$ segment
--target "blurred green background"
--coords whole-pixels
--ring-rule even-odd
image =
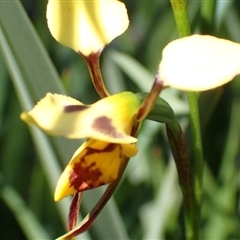
[[[56,42],[48,31],[45,14],[47,1],[0,1],[0,213],[0,239],[53,239],[66,232],[67,213],[70,199],[66,199],[57,204],[53,200],[53,192],[60,173],[81,141],[49,137],[34,128],[30,128],[18,118],[22,110],[28,110],[42,97],[48,92],[65,93],[85,103],[92,103],[99,99],[92,85],[85,62],[78,54]],[[80,236],[79,239],[185,239],[182,203],[182,197],[178,183],[175,167],[163,125],[146,120],[140,133],[138,143],[139,153],[131,160],[120,186],[112,199],[87,233]],[[201,239],[240,239],[240,203],[239,199],[240,177],[239,143],[240,129],[240,78],[237,77],[234,81],[220,88],[202,93],[199,98],[204,154],[204,191],[201,226]],[[161,57],[161,52],[165,44],[178,37],[170,2],[164,1],[124,1],[128,10],[130,21],[129,29],[107,46],[101,58],[101,66],[106,84],[111,94],[127,90],[135,92],[149,92]],[[189,1],[189,15],[193,33],[208,34],[240,42],[240,1],[209,1]],[[185,93],[172,89],[166,89],[161,95],[172,106],[189,140],[189,148],[191,148],[189,128],[188,108]],[[87,192],[84,197],[81,213],[85,216],[103,192],[104,187]]]

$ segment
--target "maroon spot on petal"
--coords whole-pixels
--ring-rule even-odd
[[[81,160],[81,161],[75,164],[72,170],[69,174],[70,175],[69,177],[70,187],[74,187],[77,191],[82,191],[96,187],[106,184],[106,183],[102,181],[100,182],[99,180],[103,173],[98,169],[92,169],[96,166],[96,162],[92,162],[90,165],[86,166],[87,161],[86,158],[89,155],[96,154],[104,152],[110,152],[114,151],[114,149],[120,145],[116,144],[109,143],[104,149],[96,149],[89,147],[87,147],[86,152],[84,156]]]
[[[119,145],[117,144],[109,143],[105,148],[101,149],[97,149],[89,147],[88,146],[87,151],[85,155],[86,156],[90,155],[92,154],[106,152],[104,153],[108,152],[111,152],[115,150],[115,148]]]
[[[92,125],[93,129],[95,129],[97,131],[112,137],[115,138],[123,138],[123,134],[119,133],[116,129],[111,123],[112,120],[109,118],[105,116],[102,116],[95,119]]]
[[[85,110],[89,108],[89,106],[83,105],[69,105],[64,107],[64,112],[69,113],[79,111]]]
[[[104,152],[111,152],[115,150],[115,148],[119,146],[118,144],[109,143],[104,149],[94,149],[96,148],[87,147],[86,152],[83,158],[79,162],[74,165],[72,171],[70,171],[69,176],[70,187],[74,187],[77,191],[82,191],[100,186],[106,184],[106,182],[100,181],[100,177],[104,174],[98,169],[94,169],[96,162],[92,162],[92,163],[86,166],[87,161],[86,158],[88,155],[101,153]],[[121,156],[121,152],[120,150],[120,154]]]
[[[97,164],[94,162],[87,166],[84,164],[85,160],[85,156],[84,159],[78,163],[75,164],[72,171],[71,170],[69,178],[70,186],[71,188],[72,186],[78,191],[83,191],[98,186],[97,184],[99,179],[102,175],[102,172],[98,169],[93,169],[93,167]],[[96,186],[94,184],[95,182]]]

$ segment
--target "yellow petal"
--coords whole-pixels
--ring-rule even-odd
[[[128,158],[135,156],[137,154],[138,150],[137,146],[135,146],[137,145],[133,143],[131,144],[121,144],[122,150],[125,156],[130,157]]]
[[[169,86],[183,90],[201,91],[211,89],[222,85],[232,80],[236,75],[240,74],[240,44],[210,36],[193,35],[188,37],[182,38],[174,41],[170,43],[164,48],[162,60],[159,67],[159,72],[165,86]]]
[[[56,0],[48,0],[47,13],[48,26],[53,37],[62,44],[71,48],[77,52],[80,52],[86,56],[92,53],[101,50],[104,46],[112,41],[116,37],[124,32],[127,28],[129,23],[126,9],[124,4],[116,0],[105,0],[91,1],[79,0],[75,1],[71,0],[66,1]]]
[[[20,116],[23,121],[36,125],[40,128],[50,134],[57,135],[64,135],[67,128],[69,124],[72,124],[72,115],[64,114],[64,110],[66,106],[78,106],[78,108],[82,110],[88,108],[80,102],[72,98],[63,95],[47,93],[47,95],[37,103],[37,105],[29,112],[23,112]]]
[[[57,201],[69,195],[77,192],[86,190],[94,188],[108,183],[116,179],[118,175],[119,168],[121,161],[122,157],[122,153],[120,145],[98,141],[90,139],[81,146],[76,152],[60,177],[56,188],[54,197],[55,201]]]
[[[121,143],[123,144],[134,143],[138,140],[128,135],[131,133],[133,123],[136,115],[140,106],[140,102],[136,95],[130,92],[123,92],[103,99],[95,103],[93,108],[91,108],[91,115],[95,115],[95,118],[89,130],[93,134],[89,137],[105,141],[115,143]]]
[[[28,123],[35,124],[43,130],[52,135],[60,135],[72,138],[92,138],[107,142],[127,144],[137,142],[136,138],[129,136],[132,128],[132,125],[140,104],[139,100],[132,92],[123,92],[118,94],[102,99],[94,104],[87,106],[76,100],[62,95],[48,93],[31,111],[27,113],[25,112],[21,114],[21,119]]]

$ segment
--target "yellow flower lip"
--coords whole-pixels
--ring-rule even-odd
[[[71,48],[77,52],[80,52],[86,56],[99,51],[104,48],[104,46],[112,41],[116,37],[123,33],[127,29],[129,22],[127,12],[124,4],[116,0],[107,0],[89,1],[79,0],[75,1],[71,0],[66,1],[56,0],[49,0],[47,7],[47,22],[51,33],[56,40],[62,44]]]
[[[164,49],[162,55],[162,60],[159,66],[159,70],[160,76],[163,81],[165,86],[169,86],[183,90],[194,91],[202,91],[218,87],[232,80],[236,75],[240,74],[240,44],[229,41],[230,40],[220,39],[212,36],[204,35],[193,35],[191,36],[182,38],[171,42]]]
[[[117,178],[123,154],[127,153],[129,156],[134,156],[137,152],[137,148],[135,144],[126,144],[123,149],[122,145],[99,141],[94,139],[90,139],[82,145],[74,154],[72,158],[67,166],[61,175],[58,181],[54,196],[54,200],[58,201],[67,196],[72,194],[101,186],[115,180]]]
[[[135,143],[138,140],[130,135],[133,123],[140,104],[139,100],[132,92],[123,92],[100,100],[92,105],[85,105],[79,101],[69,97],[62,95],[48,93],[31,111],[22,113],[21,115],[21,119],[26,122],[37,126],[46,132],[53,135],[64,136],[71,138],[91,138],[107,142],[123,144]]]

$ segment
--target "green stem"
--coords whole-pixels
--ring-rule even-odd
[[[190,112],[190,119],[192,134],[193,149],[194,157],[194,187],[193,185],[194,189],[193,188],[194,194],[194,210],[193,208],[194,214],[193,225],[195,229],[196,224],[198,226],[196,235],[194,238],[190,231],[188,231],[187,237],[190,239],[199,239],[199,230],[201,215],[202,193],[203,170],[203,160],[202,147],[201,134],[199,118],[199,112],[197,98],[197,94],[194,92],[188,92],[187,94]]]
[[[190,111],[190,118],[192,133],[193,142],[194,160],[194,171],[195,177],[194,182],[195,190],[195,194],[199,208],[201,207],[202,197],[202,188],[203,168],[203,157],[202,146],[201,133],[199,117],[199,112],[197,94],[194,92],[188,92],[188,100]]]
[[[183,37],[190,35],[191,33],[190,25],[189,20],[188,14],[186,1],[184,0],[170,0],[174,15],[178,31],[179,36],[180,38]]]
[[[203,167],[203,161],[202,146],[200,125],[199,118],[199,114],[197,94],[194,92],[188,92],[187,94],[190,112],[190,120],[192,133],[192,137],[194,157],[194,183],[193,187],[194,195],[195,200],[193,209],[186,209],[186,214],[194,217],[193,222],[191,223],[186,222],[187,226],[187,239],[193,239],[197,240],[199,237],[199,226],[201,210],[202,194],[202,189]],[[179,35],[179,37],[184,37],[190,35],[191,33],[188,15],[187,8],[187,4],[185,0],[170,0],[174,14],[175,19]],[[198,227],[196,230],[196,224]],[[191,226],[188,225],[191,224]]]

